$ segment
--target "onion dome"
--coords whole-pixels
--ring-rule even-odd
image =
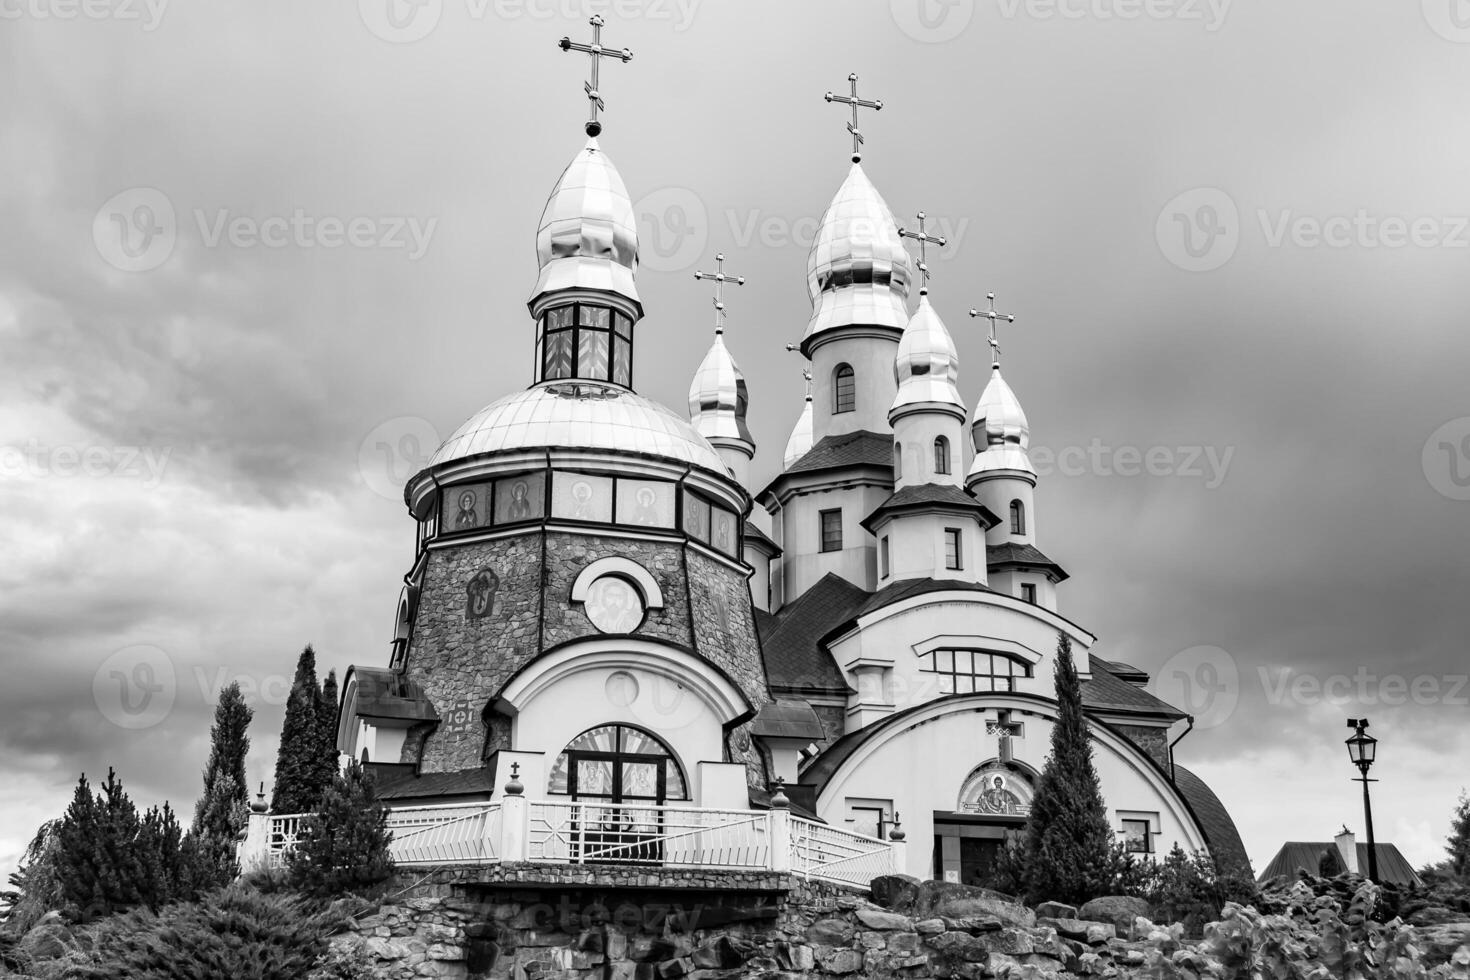
[[[926,290],[921,290],[919,303],[900,340],[894,366],[898,388],[889,416],[910,407],[944,405],[952,407],[962,419],[965,413],[964,403],[958,391],[958,357],[955,345],[945,325],[930,303]]]
[[[697,432],[707,440],[738,441],[747,444],[753,452],[754,442],[746,422],[748,399],[747,388],[743,375],[723,342],[723,333],[717,331],[713,344],[696,372],[689,391],[689,406],[690,420]]]
[[[642,310],[635,283],[638,248],[635,212],[622,178],[594,137],[589,139],[560,176],[543,210],[537,233],[538,280],[532,295],[533,312],[536,299],[544,294],[568,289],[586,289],[620,294]]]
[[[724,474],[727,468],[716,451],[697,431],[670,409],[622,388],[579,381],[575,384],[544,384],[511,395],[490,404],[459,427],[429,459],[428,469],[478,455],[531,449],[584,449],[657,456]]]
[[[788,469],[812,449],[814,442],[813,412],[812,395],[808,391],[801,414],[793,430],[786,446],[783,458],[783,469]]]
[[[808,289],[814,310],[803,338],[802,351],[809,354],[809,345],[817,334],[847,325],[879,326],[902,331],[909,321],[906,303],[914,272],[912,260],[904,246],[890,210],[859,164],[854,163],[823,217],[808,258]]]
[[[1036,476],[1027,452],[1029,445],[1029,422],[1016,396],[1002,376],[998,364],[993,364],[991,378],[982,395],[971,419],[972,434],[976,455],[969,472],[970,477],[995,471],[1018,471]]]

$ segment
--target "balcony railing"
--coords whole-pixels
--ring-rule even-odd
[[[396,864],[408,866],[467,865],[524,862],[564,865],[612,864],[681,869],[770,870],[866,887],[873,878],[903,869],[902,846],[796,816],[781,808],[764,811],[540,800],[508,795],[495,802],[391,808],[386,822],[393,835],[389,850]],[[303,835],[305,815],[254,814],[239,856],[243,869],[278,866]]]

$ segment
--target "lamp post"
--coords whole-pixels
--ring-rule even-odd
[[[1370,724],[1368,719],[1348,719],[1348,726],[1356,731],[1346,742],[1351,760],[1361,773],[1359,780],[1363,785],[1365,823],[1368,845],[1368,879],[1374,883],[1378,882],[1377,859],[1368,784],[1374,781],[1366,775],[1375,760],[1377,739],[1365,733]]]

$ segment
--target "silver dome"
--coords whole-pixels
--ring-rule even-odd
[[[746,421],[748,395],[744,377],[724,343],[722,333],[717,332],[709,350],[696,372],[690,387],[688,402],[691,422],[698,433],[706,439],[738,440],[755,446]]]
[[[930,303],[927,294],[921,290],[919,303],[900,340],[895,362],[895,372],[898,388],[889,416],[906,406],[938,404],[951,405],[963,416],[964,403],[958,390],[958,354],[950,333]]]
[[[543,210],[537,232],[537,256],[540,273],[532,296],[567,289],[588,289],[619,293],[635,303],[640,303],[635,283],[638,255],[636,217],[622,178],[594,137],[589,139],[560,176]]]
[[[969,471],[970,476],[1000,470],[1012,470],[1036,474],[1027,454],[1029,446],[1029,423],[1016,396],[1001,374],[999,365],[993,363],[991,377],[970,420],[976,456]]]
[[[783,469],[788,469],[812,449],[814,440],[813,410],[812,397],[808,394],[805,400],[802,412],[788,440],[783,457]]]

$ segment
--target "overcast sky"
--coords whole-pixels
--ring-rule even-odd
[[[1235,815],[1258,870],[1285,839],[1328,839],[1344,823],[1362,832],[1360,796],[1342,744],[1347,716],[1368,715],[1381,742],[1375,824],[1417,864],[1436,859],[1469,765],[1470,332],[1469,20],[1453,1],[897,0],[882,3],[629,0],[604,9],[606,44],[634,49],[634,62],[605,64],[606,148],[638,203],[644,260],[635,377],[639,390],[682,411],[690,376],[710,343],[709,294],[691,275],[721,249],[748,284],[729,298],[729,345],[749,380],[758,483],[772,476],[801,403],[800,359],[782,349],[805,329],[805,246],[848,166],[847,114],[821,99],[855,71],[883,112],[865,113],[866,169],[903,224],[921,207],[951,244],[932,262],[934,303],[960,344],[963,394],[973,405],[985,380],[983,335],[964,313],[992,290],[1019,321],[1003,333],[1006,374],[1029,414],[1043,474],[1035,515],[1041,546],[1069,570],[1061,611],[1099,636],[1099,653],[1160,673],[1159,690],[1199,716],[1176,756],[1209,780]],[[193,808],[217,689],[239,678],[256,708],[250,778],[268,779],[295,654],[311,641],[324,668],[386,664],[396,596],[415,544],[400,485],[437,442],[482,405],[530,382],[535,226],[546,193],[583,140],[585,58],[558,52],[556,38],[590,34],[582,0],[447,0],[173,5],[151,0],[0,0],[0,277],[0,874],[37,824],[62,812],[78,773],[118,768],[136,801]]]

